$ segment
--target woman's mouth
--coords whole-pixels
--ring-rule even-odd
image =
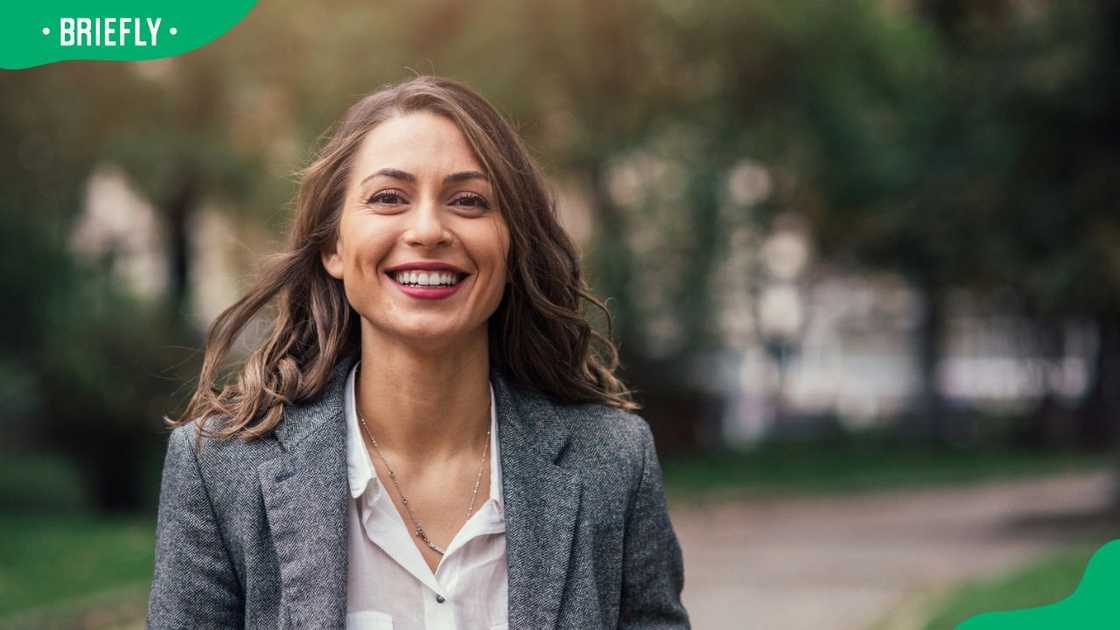
[[[406,270],[385,273],[396,287],[409,296],[420,299],[445,299],[456,293],[466,282],[472,274],[458,274],[454,272]]]

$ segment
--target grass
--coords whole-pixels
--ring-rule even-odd
[[[994,579],[969,582],[951,591],[935,603],[924,630],[951,630],[970,617],[986,612],[1013,610],[1037,607],[1052,604],[1069,596],[1080,582],[1090,558],[1097,548],[1089,545],[1079,545],[1052,554],[1017,570]]]
[[[9,452],[0,457],[0,628],[96,628],[116,627],[118,621],[133,623],[143,620],[154,561],[155,509],[133,516],[106,516],[93,513],[93,501],[78,465],[63,456],[40,453]],[[158,492],[159,468],[150,473],[153,495]]]
[[[54,607],[81,597],[146,588],[151,578],[154,560],[154,522],[153,518],[88,516],[2,515],[0,519],[0,621],[17,612]]]
[[[670,500],[692,501],[733,497],[848,494],[938,486],[955,486],[990,481],[1035,477],[1067,472],[1102,470],[1115,466],[1115,456],[1043,452],[989,448],[970,450],[953,450],[875,442],[837,441],[773,445],[703,457],[667,459],[663,462],[666,492]]]

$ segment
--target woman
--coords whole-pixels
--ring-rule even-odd
[[[271,262],[257,286],[216,320],[210,331],[198,388],[170,438],[163,475],[148,622],[154,628],[572,629],[607,628],[687,628],[681,550],[668,518],[652,435],[625,387],[612,373],[618,363],[616,349],[579,314],[581,298],[606,311],[582,281],[575,248],[558,224],[541,176],[516,134],[490,104],[459,82],[419,76],[369,95],[350,108],[302,177],[287,251]],[[218,386],[219,366],[248,322],[275,301],[271,333],[233,376]],[[607,348],[606,364],[590,347],[593,340]]]

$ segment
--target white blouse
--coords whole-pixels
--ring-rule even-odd
[[[349,486],[353,500],[349,502],[347,629],[360,630],[508,630],[508,583],[505,526],[495,402],[492,383],[490,389],[491,431],[491,463],[490,496],[455,535],[434,574],[411,539],[411,530],[379,481],[363,441],[357,418],[354,384],[357,362],[345,382],[345,405]]]

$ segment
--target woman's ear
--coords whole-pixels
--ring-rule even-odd
[[[332,251],[323,251],[321,254],[322,263],[328,274],[337,279],[342,280],[344,266],[342,258],[339,252],[338,242]]]

